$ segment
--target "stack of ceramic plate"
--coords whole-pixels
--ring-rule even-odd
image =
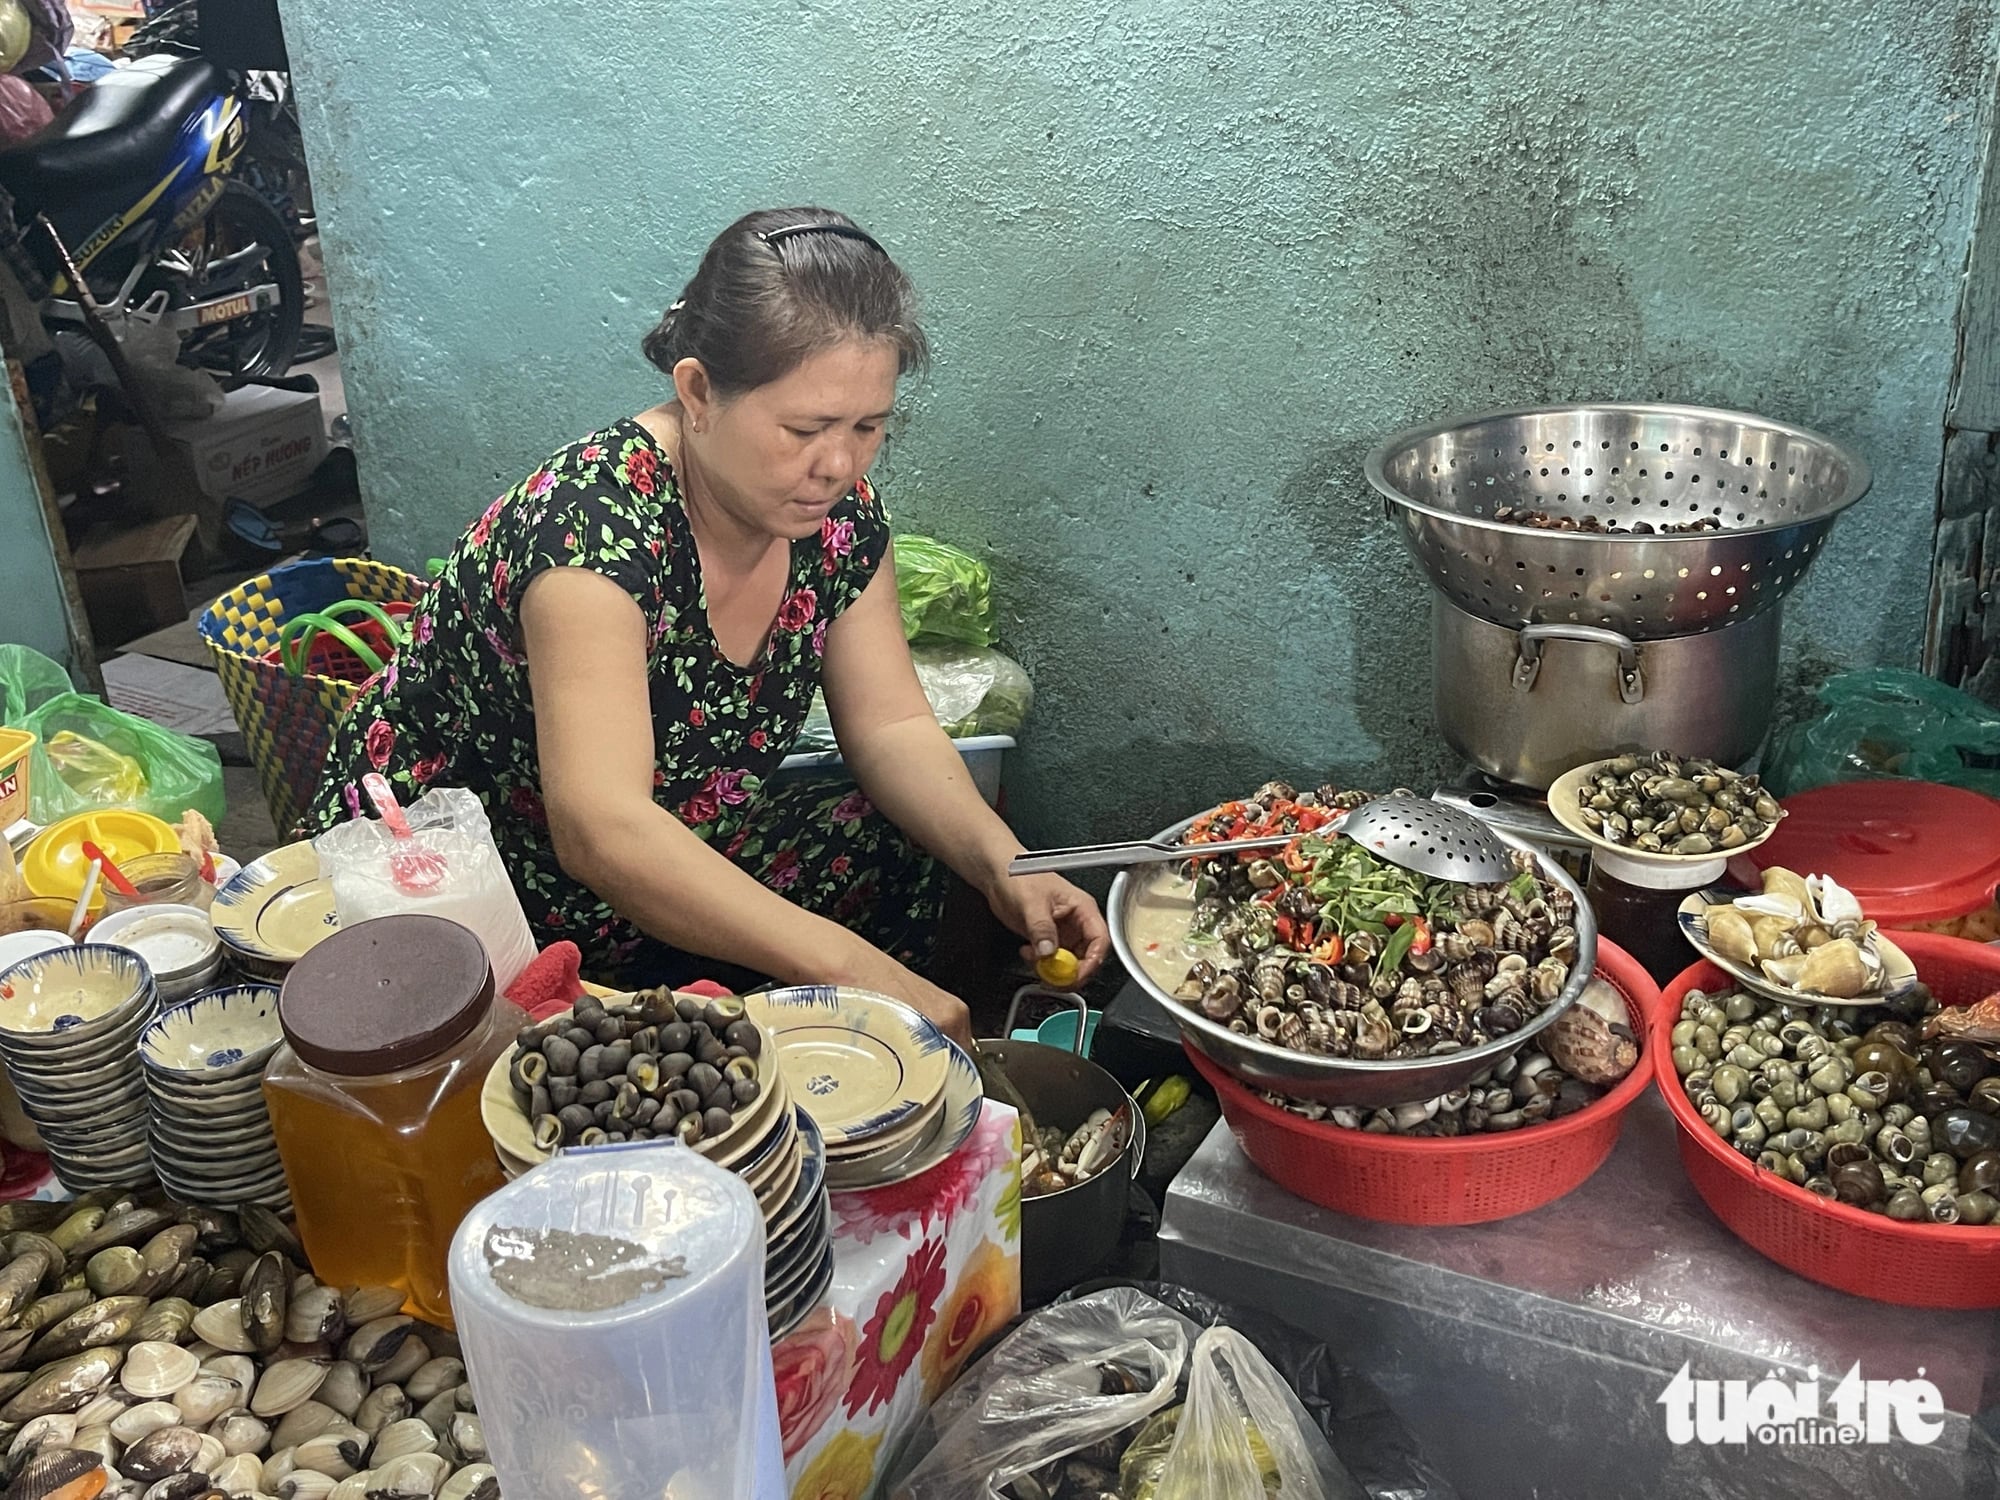
[[[60,1182],[71,1192],[148,1183],[154,1176],[147,1143],[148,1099],[137,1051],[137,1037],[155,1016],[157,997],[151,972],[138,954],[114,945],[65,946],[25,959],[0,974],[0,1054],[26,1116],[33,1121]]]
[[[801,1147],[797,1173],[782,1196],[769,1199],[760,1191],[766,1218],[765,1297],[771,1336],[775,1340],[790,1332],[823,1297],[833,1277],[833,1254],[830,1211],[825,1182],[826,1152],[816,1123],[803,1107],[794,1107],[794,1130]]]
[[[280,981],[303,953],[338,928],[331,881],[321,877],[317,854],[308,840],[274,850],[249,864],[216,890],[210,917],[234,967],[251,978]]]
[[[748,1015],[776,1039],[784,1076],[796,1098],[813,1117],[825,1142],[827,1187],[836,1190],[876,1187],[913,1177],[937,1165],[958,1148],[977,1122],[984,1091],[972,1061],[924,1016],[899,1001],[861,991],[830,987],[799,987],[745,997]]]
[[[283,1039],[278,1016],[279,989],[269,984],[215,988],[160,1014],[141,1032],[138,1044],[152,1111],[150,1139],[154,1167],[163,1186],[182,1201],[233,1208],[249,1201],[289,1213],[290,1200],[261,1086],[264,1069]]]

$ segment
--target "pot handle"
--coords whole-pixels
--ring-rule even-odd
[[[1600,645],[1616,650],[1619,657],[1617,672],[1621,700],[1628,705],[1642,702],[1645,692],[1638,645],[1622,634],[1606,628],[1572,624],[1535,624],[1523,628],[1518,634],[1518,655],[1511,679],[1516,691],[1527,692],[1533,689],[1541,667],[1543,642],[1551,640],[1565,640],[1588,645]]]
[[[1011,1038],[1018,1011],[1023,1000],[1031,996],[1055,999],[1078,1010],[1079,1019],[1072,1050],[1079,1057],[1084,1056],[1085,1036],[1089,1014],[1088,1004],[1081,996],[1072,992],[1054,990],[1037,984],[1028,984],[1017,990],[1012,997],[1003,1025],[1002,1038]]]

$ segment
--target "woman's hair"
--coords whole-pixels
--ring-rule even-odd
[[[811,207],[757,211],[740,219],[711,242],[693,279],[641,344],[647,360],[669,375],[682,359],[699,359],[720,397],[730,397],[781,378],[809,357],[849,340],[885,341],[897,350],[900,374],[924,365],[929,348],[916,319],[916,292],[905,274],[874,239],[839,212]]]

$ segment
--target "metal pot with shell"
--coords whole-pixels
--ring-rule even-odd
[[[1042,1302],[1102,1264],[1116,1248],[1125,1223],[1130,1184],[1137,1177],[1145,1151],[1144,1116],[1119,1082],[1105,1069],[1074,1051],[1027,1041],[988,1039],[977,1041],[982,1075],[1002,1074],[1008,1087],[996,1091],[996,1097],[1016,1094],[1036,1127],[1063,1138],[1053,1151],[1026,1136],[1031,1119],[1023,1119],[1022,1276],[1024,1302]],[[1085,1033],[1086,1009],[1074,1034],[1079,1050]],[[1009,1010],[1005,1033],[1011,1035],[1019,994]]]
[[[1548,900],[1564,907],[1562,969],[1526,964],[1519,953],[1472,952],[1457,962],[1440,945],[1440,965],[1468,963],[1465,980],[1477,973],[1488,990],[1468,1004],[1502,993],[1511,978],[1548,980],[1544,988],[1521,992],[1517,1012],[1466,1046],[1439,1040],[1421,1055],[1338,1055],[1283,1044],[1282,1023],[1273,1035],[1218,1019],[1202,1004],[1191,1003],[1177,992],[1182,976],[1165,971],[1163,934],[1173,926],[1184,940],[1195,917],[1193,894],[1160,873],[1122,872],[1113,884],[1106,909],[1113,945],[1128,974],[1167,1010],[1191,1045],[1255,1088],[1319,1103],[1379,1108],[1447,1095],[1534,1040],[1578,999],[1595,967],[1597,934],[1594,916],[1576,880],[1552,861],[1540,860],[1526,840],[1481,825],[1481,838],[1493,841],[1480,857],[1509,860],[1515,868],[1532,869]],[[1425,1006],[1404,1006],[1400,994],[1379,1003],[1380,1017],[1363,1005],[1362,1021],[1380,1027],[1385,1020],[1406,1040]],[[1157,843],[1176,847],[1199,818],[1178,823],[1159,834]],[[1517,919],[1510,914],[1483,926],[1481,942],[1516,942],[1493,930]],[[1391,797],[1373,805],[1405,804],[1408,817],[1435,805],[1420,799]],[[1282,975],[1273,982],[1289,996],[1289,980]],[[1308,971],[1308,981],[1327,978]]]

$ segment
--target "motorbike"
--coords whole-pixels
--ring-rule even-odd
[[[245,85],[249,94],[249,140],[235,174],[264,194],[292,226],[294,237],[303,244],[316,232],[311,190],[296,101],[289,74],[279,68],[244,69]],[[201,20],[202,0],[180,0],[158,10],[131,33],[122,50],[133,57],[164,53],[180,56],[203,55]]]
[[[115,335],[134,322],[163,325],[179,339],[179,363],[210,370],[226,385],[283,375],[295,360],[304,314],[304,289],[294,228],[267,197],[235,174],[249,142],[253,100],[249,79],[225,71],[201,57],[160,53],[121,69],[82,92],[38,136],[0,152],[0,251],[51,332],[86,330],[85,288]]]

